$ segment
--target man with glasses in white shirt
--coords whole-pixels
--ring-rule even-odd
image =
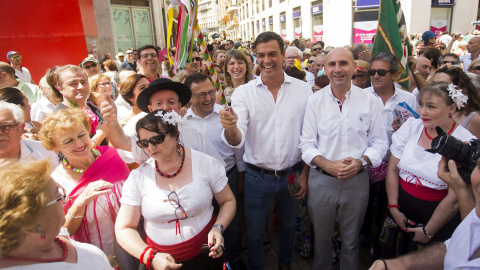
[[[365,168],[369,166],[378,167],[387,151],[388,146],[384,122],[382,115],[382,104],[376,97],[362,89],[352,85],[351,79],[356,69],[352,52],[344,48],[335,48],[327,56],[325,70],[330,82],[328,86],[311,97],[307,104],[300,143],[302,157],[306,164],[311,166],[308,183],[309,188],[308,197],[308,205],[315,232],[314,262],[313,269],[332,269],[332,244],[331,239],[334,229],[336,217],[338,216],[342,241],[340,264],[340,269],[359,269],[359,256],[358,245],[359,233],[368,201],[369,191],[369,177]]]
[[[237,88],[232,95],[232,107],[229,111],[224,110],[220,111],[220,118],[224,130],[222,134],[222,139],[232,147],[239,148],[245,145],[245,151],[244,160],[247,164],[244,195],[245,205],[246,241],[248,256],[248,269],[263,269],[264,265],[263,250],[263,238],[267,212],[272,198],[276,199],[280,229],[280,246],[278,254],[278,269],[290,269],[296,219],[294,199],[300,199],[306,195],[308,167],[302,164],[299,147],[303,118],[308,97],[312,96],[312,91],[308,84],[302,81],[294,79],[284,73],[282,67],[285,59],[284,42],[280,35],[273,32],[263,32],[257,36],[255,43],[257,51],[257,59],[261,74],[258,78]],[[287,185],[287,180],[298,181],[300,189],[296,194],[290,195]]]

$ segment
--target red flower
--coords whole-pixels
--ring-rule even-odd
[[[291,174],[293,175],[289,175],[288,177],[288,181],[287,179],[288,184],[293,184],[295,183],[295,179],[296,179],[295,175]]]

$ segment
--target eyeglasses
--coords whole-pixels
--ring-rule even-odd
[[[83,68],[88,70],[88,69],[97,67],[97,65],[98,64],[94,63],[93,64],[88,66],[84,65]]]
[[[201,62],[202,58],[200,57],[192,57],[192,63],[194,61]]]
[[[147,140],[140,140],[135,143],[141,148],[147,148],[149,143],[155,146],[160,144],[164,142],[166,135],[170,132],[168,131],[164,133],[162,133]]]
[[[443,65],[448,64],[453,65],[457,65],[460,63],[457,61],[442,61],[441,64]]]
[[[480,66],[474,66],[470,69],[480,71]]]
[[[317,91],[322,89],[320,88],[318,88],[312,87],[312,91]]]
[[[134,53],[132,52],[128,52],[130,53],[124,53],[127,55],[134,55]]]
[[[356,79],[357,77],[360,78],[365,77],[368,75],[358,74],[354,74],[352,77],[352,79]]]
[[[103,82],[105,83],[101,83],[97,84],[97,86],[104,87],[110,86],[113,84],[110,82]]]
[[[184,209],[180,204],[178,195],[177,194],[175,191],[172,191],[168,196],[168,200],[172,206],[175,207],[175,215],[177,220],[184,220],[188,218]],[[167,200],[164,200],[165,203]]]
[[[20,55],[14,55],[10,58],[15,59],[20,59],[23,57]]]
[[[4,133],[11,131],[15,126],[19,125],[19,122],[15,123],[17,124],[6,124],[0,125],[0,130]]]
[[[394,73],[390,70],[378,69],[371,69],[367,71],[370,76],[375,76],[375,75],[377,72],[379,76],[384,76],[388,73],[386,72]]]
[[[152,54],[143,54],[139,57],[144,58],[146,59],[147,58],[155,58],[158,56],[154,53],[150,53]]]
[[[311,51],[321,51],[321,48],[313,48],[315,49],[311,49]]]
[[[58,187],[58,192],[61,196],[50,202],[45,205],[45,208],[50,206],[60,201],[61,201],[65,200],[66,196],[65,191],[62,189],[64,188]]]
[[[307,63],[310,64],[314,63],[314,60],[308,60]]]
[[[301,57],[296,57],[293,56],[289,57],[285,57],[285,58],[290,60],[293,59],[301,59]]]
[[[213,96],[216,92],[216,91],[217,90],[213,89],[207,92],[203,92],[196,94],[192,93],[192,95],[202,99],[205,99],[208,93],[209,96]]]

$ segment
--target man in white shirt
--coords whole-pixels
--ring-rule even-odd
[[[460,56],[460,62],[462,63],[464,72],[465,71],[466,73],[470,65],[473,60],[480,59],[480,36],[472,36],[468,42],[467,47],[468,53],[464,55]]]
[[[203,130],[208,136],[226,164],[225,168],[229,186],[233,193],[238,205],[238,200],[239,188],[243,188],[244,182],[246,165],[243,161],[244,148],[234,148],[229,146],[222,140],[221,135],[223,128],[220,122],[220,111],[223,107],[215,102],[215,97],[216,91],[211,77],[200,72],[196,72],[188,76],[185,80],[185,85],[192,90],[192,97],[190,101],[192,105],[187,111],[183,119],[188,122],[193,122]],[[244,266],[240,258],[242,247],[241,227],[239,223],[238,210],[224,233],[227,258],[233,270],[240,269]]]
[[[139,108],[146,113],[160,109],[169,112],[174,111],[178,112],[183,104],[188,103],[191,97],[191,90],[181,83],[174,82],[169,79],[162,78],[154,81],[138,95],[136,102]],[[101,109],[102,115],[107,122],[109,132],[108,137],[113,146],[116,148],[132,152],[134,161],[140,164],[147,160],[150,157],[135,143],[138,139],[137,135],[128,136],[119,124],[116,117],[117,111],[114,101],[109,96],[105,96],[106,102],[101,103]],[[180,140],[186,147],[197,150],[216,158],[224,164],[223,160],[208,137],[196,125],[186,123],[179,126]]]
[[[246,241],[248,256],[248,269],[263,269],[264,260],[263,255],[263,238],[268,208],[272,198],[276,198],[280,228],[280,245],[278,257],[279,269],[290,269],[295,231],[295,215],[294,198],[299,199],[305,196],[308,167],[303,165],[301,161],[301,154],[298,147],[300,140],[301,130],[307,99],[313,93],[307,83],[290,77],[284,73],[282,67],[285,59],[284,42],[280,35],[273,32],[263,32],[257,36],[255,43],[257,52],[257,59],[261,74],[258,78],[237,88],[231,97],[232,107],[230,111],[221,110],[220,115],[221,123],[225,129],[221,137],[232,147],[241,148],[245,143],[245,151],[244,160],[247,164],[244,195],[245,205]],[[297,180],[300,186],[300,190],[292,196],[288,191],[287,178],[292,181]]]
[[[7,53],[7,57],[8,61],[10,64],[15,70],[15,76],[21,81],[25,83],[28,83],[35,84],[28,69],[24,67],[21,66],[21,60],[22,56],[17,52],[15,51],[11,51]]]
[[[336,48],[329,52],[324,70],[330,81],[328,86],[314,94],[308,101],[304,119],[300,146],[304,162],[311,166],[309,177],[308,205],[315,232],[315,251],[313,269],[332,269],[332,245],[331,238],[333,234],[336,217],[338,216],[342,241],[340,264],[340,269],[359,269],[359,259],[358,242],[360,229],[368,202],[369,188],[369,177],[365,166],[379,166],[388,148],[385,126],[382,114],[382,104],[376,97],[362,89],[352,85],[351,79],[355,71],[353,54],[345,48]]]
[[[32,104],[41,99],[42,96],[39,87],[33,84],[24,82],[19,80],[15,78],[15,71],[13,67],[6,63],[0,61],[0,88],[9,87],[14,87],[20,90],[24,93],[28,100],[30,104]]]
[[[46,80],[45,76],[40,79],[39,86],[40,90],[43,96],[40,100],[31,105],[31,119],[34,121],[42,122],[45,117],[50,113],[54,111],[57,105],[57,103],[53,101],[52,96],[52,91]]]
[[[23,161],[46,159],[48,159],[53,169],[59,164],[59,159],[56,153],[45,149],[41,146],[40,142],[31,140],[25,140],[21,139],[25,124],[23,110],[17,105],[3,101],[0,101],[0,159],[13,159]]]

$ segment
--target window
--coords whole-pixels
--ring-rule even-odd
[[[124,51],[128,48],[138,48],[144,45],[153,43],[150,13],[150,8],[124,7],[112,7],[112,13],[114,28],[114,33],[117,51]]]

